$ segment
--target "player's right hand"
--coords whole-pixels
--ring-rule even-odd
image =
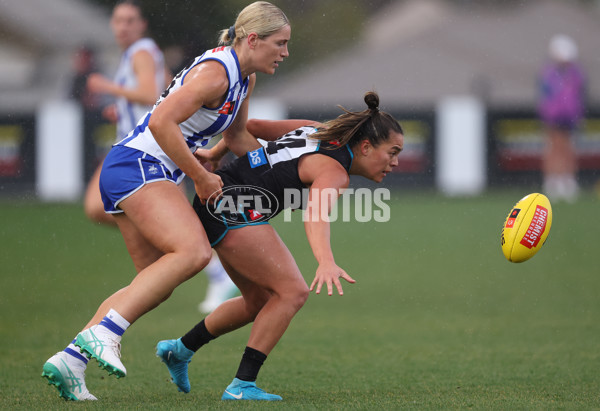
[[[206,204],[207,200],[211,203],[215,201],[221,196],[222,192],[223,183],[221,177],[213,173],[207,172],[202,181],[195,181],[195,190],[202,204]]]
[[[341,268],[333,262],[326,262],[319,265],[316,272],[315,277],[311,284],[309,289],[311,292],[316,288],[315,293],[319,295],[324,284],[327,288],[327,293],[330,297],[333,293],[333,286],[336,286],[339,296],[343,295],[343,291],[341,283],[339,279],[341,278],[352,284],[357,282],[352,278]]]

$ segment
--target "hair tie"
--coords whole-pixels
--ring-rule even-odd
[[[236,35],[235,30],[235,25],[232,25],[229,29],[228,31],[228,35],[231,41],[233,41],[234,40]]]

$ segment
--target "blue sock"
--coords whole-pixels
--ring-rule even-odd
[[[74,339],[63,351],[86,364],[88,363],[88,359],[81,352],[80,348],[74,345],[74,344],[76,340]]]

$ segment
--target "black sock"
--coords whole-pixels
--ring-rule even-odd
[[[236,375],[238,379],[251,382],[256,381],[257,375],[260,369],[267,357],[268,356],[259,351],[249,347],[246,347]]]
[[[190,350],[196,352],[199,348],[216,338],[206,328],[204,319],[180,339],[182,340],[183,345]]]

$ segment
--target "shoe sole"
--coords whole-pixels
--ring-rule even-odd
[[[236,398],[229,396],[225,397],[224,395],[221,399],[223,401],[282,401],[282,398]]]
[[[42,377],[47,378],[48,382],[48,385],[54,385],[59,392],[59,396],[67,401],[79,401],[76,396],[69,391],[66,387],[66,385],[61,373],[60,372],[57,367],[50,363],[45,363],[43,367]]]
[[[75,345],[80,348],[83,353],[88,359],[92,359],[92,358],[98,362],[98,366],[108,372],[109,376],[115,374],[117,379],[126,376],[125,372],[109,363],[101,358],[95,353],[91,347],[87,345],[85,340],[79,335],[77,335]]]

